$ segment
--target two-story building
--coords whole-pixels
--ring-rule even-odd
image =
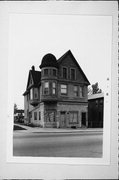
[[[53,54],[46,54],[42,59],[40,67],[41,71],[36,71],[34,65],[29,72],[27,85],[26,90],[24,94],[25,118],[25,123],[32,123],[37,126],[48,127],[66,128],[67,127],[88,127],[88,103],[87,88],[90,83],[89,82],[86,76],[81,68],[70,50],[57,60]]]
[[[104,93],[96,93],[98,94],[93,94],[88,96],[88,127],[91,128],[103,128],[103,121],[104,117],[103,119],[104,113]]]

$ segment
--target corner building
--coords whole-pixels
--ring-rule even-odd
[[[30,123],[36,126],[46,127],[67,128],[74,127],[78,128],[79,127],[88,127],[88,103],[87,88],[90,83],[81,68],[70,50],[57,60],[53,54],[46,54],[42,59],[40,67],[41,71],[36,71],[34,65],[29,72],[27,85],[26,90],[24,94],[25,120],[26,125]]]

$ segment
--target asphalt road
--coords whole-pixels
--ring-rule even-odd
[[[13,139],[13,155],[16,156],[30,156],[37,157],[35,156],[42,157],[91,157],[102,157],[102,142],[103,136],[102,132],[85,132],[65,133],[37,133],[39,132],[33,133],[23,133],[19,132],[19,133],[14,132]]]

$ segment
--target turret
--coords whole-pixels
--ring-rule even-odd
[[[52,100],[53,101],[57,101],[57,86],[58,70],[58,63],[55,56],[54,55],[49,53],[50,54],[46,54],[43,58],[40,66],[39,66],[41,69],[41,76],[42,92],[41,101],[48,101]]]

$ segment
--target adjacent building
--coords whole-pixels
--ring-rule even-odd
[[[89,96],[88,97],[88,127],[91,128],[102,128],[103,126],[103,122],[104,106],[104,95],[103,93],[99,93],[97,94],[93,94]]]
[[[24,110],[20,109],[16,109],[14,113],[14,122],[23,122],[24,120]]]
[[[53,54],[46,54],[42,59],[40,67],[41,71],[36,71],[34,65],[29,72],[26,90],[23,95],[24,95],[24,103],[25,123],[27,124],[31,123],[37,126],[46,127],[68,128],[69,127],[88,127],[88,98],[87,94],[88,92],[87,88],[90,83],[89,82],[86,76],[81,68],[70,50],[57,60]]]

